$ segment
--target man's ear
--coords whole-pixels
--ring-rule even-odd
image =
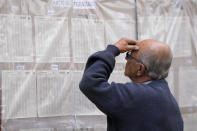
[[[141,76],[144,75],[145,71],[145,67],[144,64],[139,63],[138,66],[137,76]]]

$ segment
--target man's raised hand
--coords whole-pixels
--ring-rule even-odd
[[[133,50],[137,50],[140,48],[136,45],[136,41],[134,40],[129,39],[125,37],[122,38],[117,42],[114,44],[120,51],[120,53],[123,53],[127,51]]]

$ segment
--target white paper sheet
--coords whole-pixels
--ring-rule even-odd
[[[8,16],[6,15],[0,15],[0,46],[1,44],[0,49],[0,56],[1,60],[0,58],[1,61],[5,61],[6,59],[7,56],[8,58],[7,45],[8,45],[7,38],[8,36],[7,31],[6,24],[8,20]]]
[[[68,19],[63,17],[49,17],[43,16],[45,17],[40,16],[36,16],[35,19],[35,31],[36,37],[35,35],[36,47],[36,61],[39,62],[69,62],[70,60],[70,50],[69,46],[68,27]]]
[[[131,39],[136,39],[135,22],[134,20],[129,19],[125,20],[127,19],[123,20],[107,20],[105,23],[105,31],[106,37],[105,35],[106,40],[106,44],[113,44],[119,40],[123,37],[127,37]],[[120,56],[116,57],[116,62],[121,63],[125,63],[125,54],[121,54]]]
[[[3,71],[2,74],[2,119],[22,118],[35,117],[37,116],[36,107],[37,107],[36,100],[36,77],[35,72],[29,71]]]
[[[16,65],[16,70],[24,70],[25,68],[26,67],[22,65],[18,65],[17,67]]]
[[[110,76],[109,80],[108,81],[109,83],[113,82],[120,83],[124,83],[131,82],[131,81],[128,77],[124,76],[124,71],[113,71],[111,75]]]
[[[55,70],[58,71],[59,70],[59,66],[55,64],[52,64],[51,66],[51,70]]]
[[[1,0],[0,3],[0,8],[2,8],[5,3],[5,0]]]
[[[21,12],[19,12],[20,10],[20,2],[17,0],[6,0],[6,4],[4,5],[7,5],[7,9],[13,13],[13,14],[17,14]],[[5,0],[3,0],[3,1],[4,1]]]
[[[8,15],[0,14],[0,58],[0,62],[32,62],[33,60],[33,53],[32,34],[32,19],[30,16],[20,15]]]
[[[166,36],[166,40],[165,40],[167,44],[169,44],[172,50],[174,57],[187,57],[192,55],[191,40],[192,39],[191,34],[192,29],[191,26],[189,19],[189,17],[179,17],[173,16],[175,17],[167,17],[165,21]]]
[[[97,107],[81,92],[79,88],[79,84],[82,78],[82,72],[80,71],[74,71],[76,72],[72,72],[72,88],[74,88],[74,95],[75,101],[74,99],[75,113],[77,115],[102,115],[103,113],[99,111]]]
[[[68,71],[39,71],[41,72],[37,72],[37,85],[38,113],[39,116],[42,117],[56,116],[73,115],[74,113],[74,104],[73,106],[74,100],[74,88],[71,87],[71,81],[70,72]]]
[[[107,20],[105,23],[105,27],[106,39],[106,43],[108,44],[117,42],[120,38],[125,37],[127,37],[131,39],[136,39],[135,25],[135,21],[131,19],[125,19],[121,20]]]
[[[71,7],[72,5],[72,0],[52,0],[52,6],[55,7]]]
[[[137,5],[138,15],[141,14],[139,15],[148,16],[153,15],[157,16],[164,15],[181,15],[179,14],[183,13],[184,0],[137,0]]]
[[[169,88],[173,96],[174,94],[175,96],[174,88],[175,90],[174,79],[174,71],[172,67],[169,72],[168,77],[167,76],[166,80],[168,83]]]
[[[182,67],[180,68],[179,77],[179,92],[180,106],[182,107],[193,106],[197,106],[197,92],[196,88],[197,76],[197,67],[190,67],[186,66],[188,67]]]
[[[193,23],[194,25],[193,29],[194,35],[192,35],[194,42],[195,46],[195,50],[196,52],[195,53],[197,54],[197,36],[196,38],[197,34],[197,17],[196,15],[193,19]]]
[[[13,5],[12,4],[11,9],[13,13],[17,13],[19,10],[19,6]]]
[[[191,33],[192,29],[190,24],[189,17],[171,16],[166,17],[162,16],[150,16],[148,17],[139,17],[139,21],[138,25],[139,29],[139,40],[150,39],[154,39],[162,41],[169,45],[171,47],[173,54],[174,57],[187,57],[192,55],[191,46]]]
[[[82,19],[74,18],[76,19],[72,19],[72,46],[74,63],[83,63],[87,61],[87,59],[90,55],[91,54],[97,51],[105,49],[104,40],[104,25],[103,21],[99,20],[92,20]]]
[[[95,9],[96,7],[95,0],[73,0],[73,8],[76,9]]]
[[[46,11],[47,13],[47,8],[49,8],[49,2],[51,2],[51,0],[50,1],[42,0],[27,0],[29,1],[25,0],[21,0],[21,4],[22,8],[21,10],[26,13],[29,14],[29,13],[33,15],[34,16],[42,16],[47,14]]]
[[[138,17],[138,36],[139,40],[150,39],[156,39],[162,41],[166,40],[165,39],[165,32],[166,34],[165,27],[165,18],[161,16],[157,16],[141,17],[142,16]]]

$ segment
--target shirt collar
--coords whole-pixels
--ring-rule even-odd
[[[147,81],[142,84],[144,84],[148,85],[149,84],[153,81]]]

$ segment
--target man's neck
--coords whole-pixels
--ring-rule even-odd
[[[133,81],[131,82],[138,83],[143,83],[151,80],[151,78],[147,76],[141,76],[143,77],[133,78],[129,78]]]

